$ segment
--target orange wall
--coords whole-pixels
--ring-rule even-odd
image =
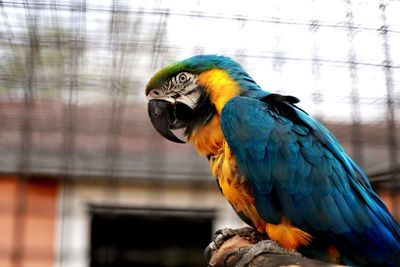
[[[30,178],[26,182],[22,182],[14,177],[0,177],[0,267],[49,267],[54,265],[56,209],[56,203],[58,187],[57,181],[53,180],[36,178]],[[18,213],[17,209],[18,205],[20,208]]]

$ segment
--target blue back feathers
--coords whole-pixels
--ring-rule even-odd
[[[312,234],[316,239],[327,240],[336,246],[342,255],[349,259],[351,263],[361,265],[375,265],[400,266],[400,229],[378,196],[373,192],[366,176],[344,151],[333,135],[322,125],[293,104],[293,99],[275,95],[270,95],[261,99],[237,96],[228,101],[222,110],[221,125],[224,135],[236,159],[240,172],[252,183],[257,210],[261,217],[271,223],[278,224],[283,215],[289,218],[294,225]]]

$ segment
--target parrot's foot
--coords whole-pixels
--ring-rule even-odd
[[[213,254],[223,245],[225,241],[236,235],[258,242],[265,239],[267,237],[263,234],[250,227],[242,227],[244,228],[234,229],[226,228],[218,230],[214,235],[213,240],[207,247],[203,253],[207,263],[208,262],[209,262]]]
[[[279,244],[271,240],[262,240],[250,247],[240,248],[229,256],[234,256],[237,254],[241,254],[242,256],[240,260],[236,263],[235,267],[244,267],[248,264],[255,258],[260,255],[264,253],[277,254],[295,256],[302,256],[301,254],[293,250],[289,250],[280,246]]]

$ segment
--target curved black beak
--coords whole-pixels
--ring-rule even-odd
[[[165,138],[171,141],[178,143],[186,143],[179,139],[171,130],[172,123],[175,121],[174,109],[174,105],[168,101],[157,99],[151,99],[148,104],[148,111],[150,119],[153,125],[158,132]]]

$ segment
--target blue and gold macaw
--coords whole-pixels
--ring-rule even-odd
[[[216,177],[219,187],[236,212],[245,222],[285,248],[297,250],[310,257],[319,257],[314,251],[326,251],[325,259],[341,259],[342,263],[364,266],[400,266],[400,229],[380,198],[372,189],[367,177],[363,172],[345,152],[333,135],[319,122],[295,105],[299,100],[294,97],[270,93],[262,90],[240,65],[229,58],[215,55],[199,55],[173,64],[162,69],[153,76],[146,87],[149,116],[156,130],[164,137],[175,142],[182,142],[171,130],[183,128],[188,141],[192,143],[199,154],[208,157],[212,174]]]

